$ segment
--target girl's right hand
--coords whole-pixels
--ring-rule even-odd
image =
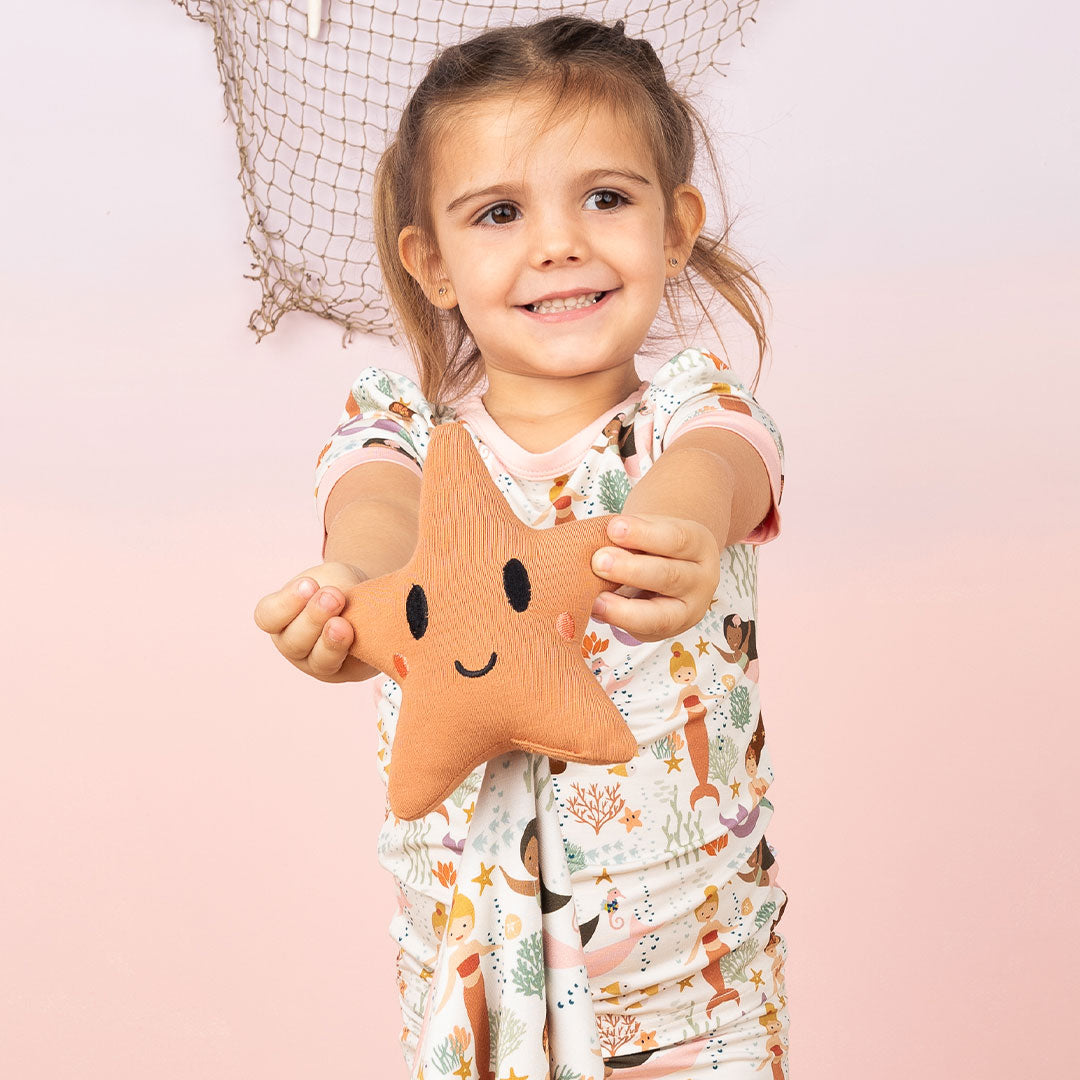
[[[254,621],[260,629],[270,634],[276,648],[294,667],[322,681],[332,683],[363,680],[374,674],[375,668],[347,654],[355,636],[349,621],[337,616],[345,604],[344,590],[365,581],[367,576],[356,567],[342,562],[326,562],[297,575],[280,589],[261,598],[254,611]]]

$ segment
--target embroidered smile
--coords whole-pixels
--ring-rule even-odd
[[[455,667],[460,674],[467,677],[480,677],[488,673],[495,665],[497,658],[497,654],[493,651],[489,661],[486,666],[481,669],[474,670],[466,668],[462,665],[460,661],[455,660]]]

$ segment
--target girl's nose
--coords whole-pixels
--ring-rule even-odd
[[[565,214],[560,213],[545,216],[536,221],[532,238],[532,260],[535,265],[542,266],[558,265],[572,261],[584,261],[588,253],[587,241],[583,230],[580,225]]]

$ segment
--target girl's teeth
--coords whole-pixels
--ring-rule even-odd
[[[589,294],[579,297],[565,299],[545,300],[535,304],[529,305],[529,310],[539,313],[549,313],[566,310],[571,310],[596,303],[604,294],[600,292],[595,294]]]

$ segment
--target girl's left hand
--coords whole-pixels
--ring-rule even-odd
[[[619,515],[614,517],[608,524],[608,536],[615,546],[603,546],[593,555],[592,570],[598,575],[621,584],[616,592],[602,592],[594,603],[591,617],[616,625],[643,642],[656,641],[680,634],[696,625],[706,614],[720,578],[721,556],[717,539],[706,526],[689,519],[658,515]]]

